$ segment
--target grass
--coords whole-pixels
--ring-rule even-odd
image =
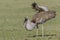
[[[36,0],[36,1],[39,5],[43,5],[46,6],[51,10],[56,10],[57,14],[56,18],[53,19],[48,21],[44,24],[44,30],[45,34],[56,34],[56,36],[50,36],[52,37],[48,36],[50,37],[44,37],[44,39],[41,37],[36,37],[38,38],[34,37],[36,38],[32,37],[27,37],[28,34],[29,36],[32,35],[36,34],[36,29],[32,30],[33,31],[28,31],[24,28],[23,24],[24,18],[25,16],[29,16],[30,20],[35,13],[35,11],[31,8],[31,4],[35,1],[33,0],[0,0],[0,40],[60,40],[60,17],[59,19],[60,15],[60,0],[45,0],[47,1],[43,0]],[[39,34],[41,34],[41,25],[39,25]]]

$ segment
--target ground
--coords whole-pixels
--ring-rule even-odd
[[[60,0],[0,0],[0,40],[60,40]],[[24,19],[24,17],[29,16],[29,18],[30,20],[35,13],[36,13],[31,7],[31,5],[34,1],[38,3],[39,5],[46,6],[51,10],[55,10],[57,15],[56,14],[56,18],[53,19],[48,21],[47,22],[43,24],[44,28],[44,34],[46,35],[50,35],[48,36],[44,36],[43,39],[40,35],[40,37],[27,37],[29,36],[37,34],[36,33],[36,27],[35,29],[31,31],[27,31],[24,27],[23,23]],[[43,34],[42,33],[41,31],[42,31],[41,27],[42,29],[42,25],[39,25],[39,35]],[[53,36],[51,36],[52,33]],[[54,36],[54,34],[55,34],[55,35]]]

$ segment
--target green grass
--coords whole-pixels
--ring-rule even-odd
[[[56,34],[56,36],[50,36],[52,37],[48,36],[50,37],[43,37],[45,38],[39,37],[34,37],[36,38],[32,37],[27,37],[28,34],[30,36],[36,34],[36,29],[35,29],[31,31],[27,31],[24,27],[23,23],[24,19],[25,16],[29,16],[30,20],[35,13],[35,11],[31,8],[31,4],[35,1],[33,0],[0,0],[0,40],[27,40],[25,39],[31,40],[60,40],[60,0],[36,0],[36,2],[40,5],[46,6],[51,10],[56,10],[57,15],[56,18],[53,19],[48,21],[44,24],[43,23],[44,27],[44,33],[47,34]],[[41,25],[39,25],[39,33],[41,36],[42,31],[41,33]],[[49,38],[50,38],[51,39],[49,39]]]

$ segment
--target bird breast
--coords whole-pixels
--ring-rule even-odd
[[[34,29],[36,24],[29,21],[28,20],[25,24],[25,28],[28,30],[33,30]]]

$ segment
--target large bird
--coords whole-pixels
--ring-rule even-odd
[[[33,30],[36,26],[37,30],[37,36],[38,34],[38,27],[39,29],[38,25],[41,24],[42,24],[48,21],[49,20],[50,20],[56,17],[56,11],[52,10],[48,10],[48,8],[44,6],[40,6],[36,4],[38,3],[33,2],[35,3],[32,3],[32,8],[36,10],[37,11],[39,11],[37,13],[33,15],[32,19],[30,21],[28,17],[25,17],[24,23],[26,30],[32,31],[30,30]]]
[[[29,18],[27,16],[24,21],[25,27],[27,30],[31,30],[35,28],[36,26],[38,30],[38,24],[42,24],[51,19],[55,18],[56,14],[56,11],[42,11],[44,12],[37,13],[34,15],[33,16],[31,20],[27,19]]]

